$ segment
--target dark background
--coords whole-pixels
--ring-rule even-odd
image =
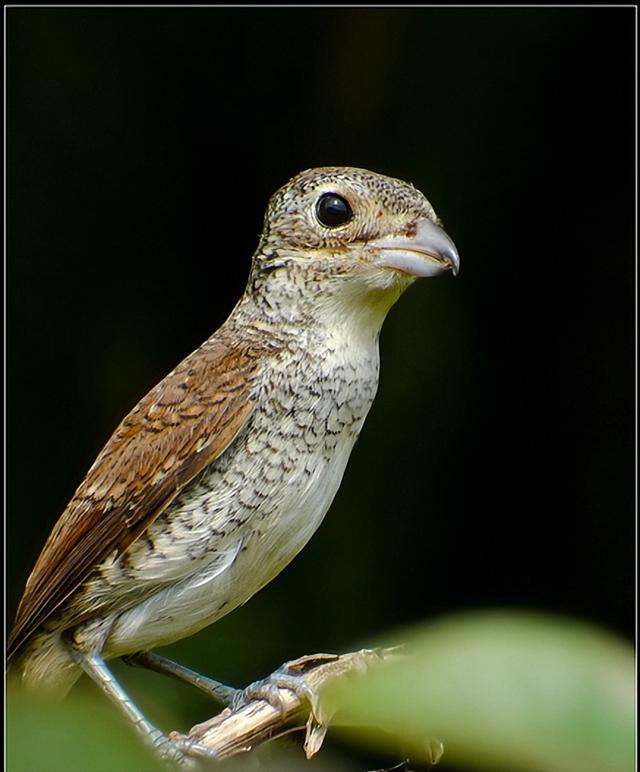
[[[504,605],[540,609],[589,619],[632,638],[634,627],[634,59],[635,11],[629,8],[274,9],[8,9],[7,64],[7,323],[8,614],[11,619],[26,576],[53,524],[114,427],[141,396],[223,322],[242,291],[269,195],[300,169],[318,165],[355,165],[410,180],[428,196],[460,250],[460,277],[424,281],[411,288],[389,315],[381,338],[382,370],[378,396],[326,523],[296,561],[247,605],[207,630],[170,648],[176,658],[242,685],[298,654],[368,645],[381,631],[455,610]],[[203,706],[180,687],[133,674],[143,704],[149,680],[181,724],[203,718]]]

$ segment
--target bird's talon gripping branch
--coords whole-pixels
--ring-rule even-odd
[[[306,683],[303,676],[283,671],[277,672],[272,675],[273,683],[280,689],[289,689],[301,700],[308,702],[311,710],[311,715],[318,724],[322,724],[320,698],[318,692]]]
[[[192,755],[179,747],[168,737],[158,732],[158,737],[153,739],[149,744],[158,758],[165,762],[168,770],[172,770],[178,767],[181,769],[194,770],[198,770],[198,762]]]
[[[264,700],[277,710],[284,717],[287,709],[281,690],[285,689],[291,692],[301,701],[308,702],[313,716],[318,723],[322,723],[320,718],[321,712],[319,694],[306,683],[303,676],[286,672],[283,668],[276,671],[265,679],[252,683],[241,692],[231,706],[233,710],[240,708],[254,700]]]
[[[277,710],[283,717],[286,712],[286,707],[283,698],[277,685],[268,678],[263,680],[257,681],[249,685],[239,693],[230,706],[232,710],[238,710],[255,700],[264,700]]]
[[[169,738],[170,743],[179,754],[189,759],[194,759],[204,761],[219,761],[219,757],[215,752],[193,739],[186,736],[173,733]]]

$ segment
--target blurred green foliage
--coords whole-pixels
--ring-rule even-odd
[[[116,711],[106,700],[96,699],[96,695],[76,692],[62,703],[57,704],[20,693],[17,689],[10,689],[8,693],[6,723],[6,769],[16,772],[120,772],[159,772],[165,767],[151,755]]]
[[[539,772],[631,772],[634,767],[634,650],[622,639],[600,629],[573,620],[511,611],[461,613],[426,625],[394,633],[394,640],[405,642],[405,658],[357,680],[336,682],[326,699],[340,708],[337,722],[377,728],[362,735],[370,744],[387,746],[390,736],[415,759],[424,759],[426,739],[431,736],[443,740],[446,757],[471,770],[501,769]]]
[[[427,764],[430,739],[444,743],[445,769],[451,761],[468,770],[504,769],[513,772],[632,772],[634,761],[634,658],[631,646],[615,635],[574,620],[510,611],[462,613],[417,627],[387,633],[379,643],[404,643],[397,660],[358,676],[343,677],[324,688],[323,705],[333,718],[330,732],[399,760],[409,756],[408,765]],[[81,693],[55,707],[11,691],[8,706],[8,769],[12,772],[95,772],[161,769],[135,741],[131,727],[125,727],[114,709]],[[301,769],[305,764],[302,750],[278,741],[258,751],[260,770]],[[321,750],[312,767],[317,770],[358,769]],[[255,769],[255,760],[241,757],[221,765],[227,769]]]

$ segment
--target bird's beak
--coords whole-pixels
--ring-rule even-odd
[[[415,222],[415,235],[386,237],[369,242],[368,246],[378,253],[373,262],[379,267],[395,269],[416,277],[429,277],[450,269],[454,276],[458,274],[460,259],[455,245],[443,229],[425,218]]]

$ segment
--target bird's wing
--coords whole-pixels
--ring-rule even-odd
[[[141,400],[115,431],[89,471],[51,533],[28,580],[8,643],[8,656],[12,656],[87,577],[96,564],[115,550],[123,551],[144,532],[187,483],[224,452],[245,424],[253,408],[251,395],[261,358],[268,352],[255,344],[230,343],[220,338],[212,338],[192,354]]]

